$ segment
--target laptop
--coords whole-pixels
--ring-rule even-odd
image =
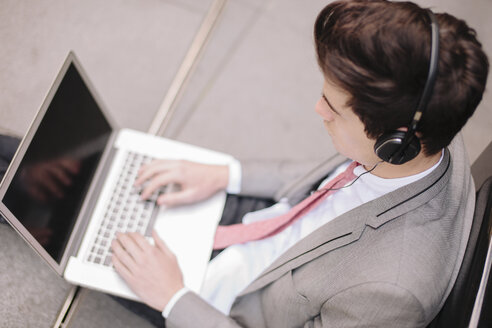
[[[13,227],[38,254],[60,275],[71,283],[138,301],[138,299],[112,267],[110,245],[116,231],[138,231],[149,237],[153,228],[176,255],[183,275],[185,285],[196,292],[200,290],[212,249],[215,230],[222,214],[226,195],[222,191],[206,200],[195,204],[173,208],[157,207],[155,200],[159,193],[167,192],[164,187],[147,201],[140,200],[138,189],[134,187],[134,181],[140,166],[154,159],[182,159],[212,164],[227,164],[233,159],[229,155],[128,129],[117,129],[76,57],[71,51],[68,56],[37,114],[22,141],[0,185],[0,212]]]

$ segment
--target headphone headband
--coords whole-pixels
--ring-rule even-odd
[[[376,142],[374,149],[376,154],[384,161],[394,164],[402,164],[411,160],[417,156],[421,149],[420,142],[415,135],[416,130],[430,99],[434,87],[438,69],[439,37],[439,27],[437,19],[431,10],[427,9],[426,12],[430,18],[431,26],[431,48],[429,70],[422,94],[414,113],[412,120],[406,132],[398,131],[389,132],[382,135]]]
[[[417,125],[421,118],[425,109],[426,109],[432,93],[434,87],[437,74],[438,64],[439,40],[439,26],[436,17],[430,9],[427,9],[426,11],[430,18],[431,22],[431,46],[430,61],[428,75],[421,97],[418,104],[411,124],[409,127],[409,132],[413,133],[416,129]]]

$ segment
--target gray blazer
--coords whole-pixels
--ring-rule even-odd
[[[236,298],[229,317],[221,314],[192,292],[185,294],[174,306],[166,322],[167,327],[250,327],[254,328],[271,327],[425,327],[441,308],[455,281],[468,239],[474,207],[474,188],[465,151],[461,138],[457,138],[445,153],[443,160],[433,172],[424,178],[356,208],[329,222],[290,248],[268,268]],[[313,177],[318,170],[313,170],[308,180],[314,180],[322,175]],[[286,191],[296,195],[292,184]],[[338,162],[332,157],[331,164]]]

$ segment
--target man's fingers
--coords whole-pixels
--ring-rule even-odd
[[[135,184],[137,186],[141,185],[144,182],[150,179],[157,174],[165,172],[171,169],[176,165],[175,161],[167,160],[155,160],[148,164],[142,166],[139,171]]]
[[[128,282],[132,281],[134,277],[133,276],[132,272],[127,268],[116,254],[113,254],[112,258],[112,262],[115,269],[118,273],[124,280]]]
[[[187,204],[191,203],[195,201],[195,194],[194,190],[190,189],[186,189],[174,192],[166,193],[159,196],[157,200],[157,205],[165,205],[171,207],[179,205]]]
[[[148,251],[152,246],[142,234],[135,232],[131,232],[133,233],[128,233],[128,234],[138,246],[141,250],[146,251]]]
[[[141,198],[143,199],[147,199],[149,197],[160,188],[173,182],[175,182],[176,178],[175,174],[171,172],[162,172],[149,181],[150,182],[146,185],[141,194]]]
[[[117,258],[117,259],[121,264],[125,266],[128,271],[131,272],[136,264],[134,260],[128,253],[120,242],[116,239],[112,241],[111,247],[113,251],[113,265],[114,263],[114,259]]]
[[[137,177],[135,181],[135,186],[139,186],[144,182],[150,179],[156,174],[160,171],[156,165],[151,165],[154,163],[151,163],[141,167],[138,173]]]
[[[141,260],[142,256],[143,249],[138,245],[133,237],[128,234],[117,233],[116,237],[116,241],[119,242],[119,243],[126,253],[130,255],[135,263],[137,263]],[[123,262],[124,264],[128,264],[124,261]]]

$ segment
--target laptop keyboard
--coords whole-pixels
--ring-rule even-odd
[[[137,176],[138,171],[141,166],[152,161],[152,157],[147,156],[133,152],[128,152],[122,169],[113,189],[112,194],[106,208],[103,221],[95,237],[87,255],[86,261],[105,266],[112,266],[111,259],[112,255],[111,244],[117,232],[139,232],[145,236],[150,236],[158,210],[156,203],[157,198],[162,192],[156,192],[148,199],[143,202],[140,198],[140,194],[141,188],[134,187],[134,182]]]

